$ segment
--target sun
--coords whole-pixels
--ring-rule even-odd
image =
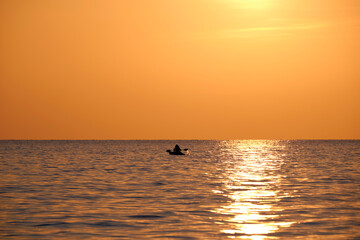
[[[269,8],[272,4],[273,0],[231,0],[235,6],[244,9],[265,9]]]

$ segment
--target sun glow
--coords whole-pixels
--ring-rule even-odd
[[[282,210],[278,202],[282,196],[275,187],[282,176],[268,173],[274,172],[281,167],[282,163],[281,157],[277,154],[277,150],[281,149],[281,146],[271,146],[263,142],[254,141],[250,148],[245,148],[235,142],[229,142],[225,144],[224,152],[232,159],[232,163],[236,162],[238,164],[229,164],[230,168],[227,169],[228,175],[224,182],[229,192],[228,197],[232,200],[231,204],[221,207],[217,212],[231,217],[225,221],[229,223],[226,228],[221,231],[229,236],[229,238],[239,238],[255,240],[267,239],[269,234],[276,233],[282,228],[291,226],[293,222],[285,222],[279,219],[279,215]]]
[[[265,9],[269,8],[272,4],[272,0],[230,0],[234,3],[233,4],[240,8],[247,9]]]
[[[360,139],[360,97],[360,72],[358,67],[360,60],[360,1],[350,0],[263,0],[135,1],[131,0],[113,1],[54,1],[34,0],[0,1],[0,139]]]

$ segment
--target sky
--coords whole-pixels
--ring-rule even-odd
[[[121,0],[0,0],[0,139],[360,139],[360,1],[356,0]]]

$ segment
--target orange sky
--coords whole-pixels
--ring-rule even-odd
[[[360,1],[355,0],[115,0],[0,0],[0,139],[288,139],[311,138],[334,139],[360,139]]]

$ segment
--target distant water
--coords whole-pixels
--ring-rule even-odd
[[[13,141],[0,141],[0,239],[209,239],[360,239],[360,141],[298,141]],[[164,151],[173,147],[177,142],[181,147],[190,149],[190,156],[171,156]]]

